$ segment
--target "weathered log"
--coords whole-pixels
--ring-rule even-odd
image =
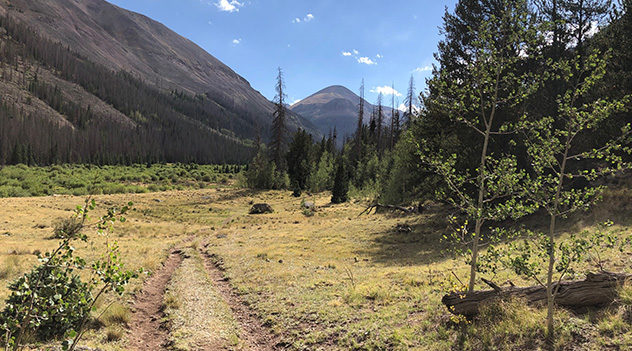
[[[377,213],[381,209],[392,211],[400,211],[407,214],[417,213],[421,213],[423,211],[423,207],[421,205],[408,207],[384,204],[375,203],[370,205],[363,211],[359,215],[359,216],[365,213],[370,214],[373,209]]]
[[[617,295],[617,288],[623,284],[626,280],[632,278],[632,275],[624,273],[601,272],[587,274],[586,279],[577,281],[562,281],[559,285],[559,289],[555,299],[556,305],[575,310],[596,306],[602,306],[613,302]],[[477,314],[480,305],[491,302],[500,298],[519,297],[524,299],[531,304],[546,303],[546,288],[542,286],[517,287],[511,286],[501,288],[489,281],[488,285],[493,286],[493,290],[476,291],[469,293],[451,293],[444,296],[441,301],[452,313],[467,316],[473,316]],[[556,283],[553,290],[557,289]]]

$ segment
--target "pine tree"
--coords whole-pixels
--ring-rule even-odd
[[[306,190],[308,178],[311,171],[310,157],[312,144],[312,138],[306,131],[299,129],[295,134],[291,142],[290,143],[288,152],[286,156],[289,177],[291,186],[296,196],[300,196],[301,191]]]
[[[331,202],[335,204],[343,203],[348,200],[348,181],[342,157],[340,157],[337,167],[334,180],[334,185],[333,185]]]

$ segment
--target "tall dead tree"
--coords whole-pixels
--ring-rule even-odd
[[[394,81],[392,84],[392,88],[391,111],[391,117],[390,138],[389,147],[392,149],[394,146],[397,137],[399,126],[399,124],[398,115],[396,120],[395,107],[395,96]]]
[[[405,114],[406,122],[405,120],[406,127],[409,127],[414,112],[415,92],[414,77],[411,75],[408,88],[407,93],[405,100],[406,110]]]
[[[286,109],[285,102],[286,96],[284,92],[285,88],[282,69],[279,66],[276,87],[275,106],[274,117],[272,125],[272,134],[271,149],[273,161],[275,162],[277,169],[283,169],[283,154],[287,129],[286,122]]]
[[[378,95],[377,106],[377,131],[376,135],[377,139],[376,143],[378,154],[381,156],[383,149],[382,135],[383,123],[383,107],[382,103],[383,97],[381,93]]]
[[[364,112],[364,106],[365,108],[364,101],[364,79],[362,79],[362,83],[359,92],[360,94],[360,98],[358,106],[358,116],[356,134],[356,138],[357,142],[361,141],[363,124]]]

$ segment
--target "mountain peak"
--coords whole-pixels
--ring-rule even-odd
[[[298,102],[291,106],[291,110],[309,119],[323,134],[327,134],[331,130],[336,129],[340,135],[345,136],[353,134],[356,128],[357,122],[358,108],[360,97],[349,89],[341,85],[332,85],[321,90]],[[365,121],[369,121],[374,106],[365,100],[364,109],[364,115]],[[390,118],[390,109],[385,109],[385,121]]]

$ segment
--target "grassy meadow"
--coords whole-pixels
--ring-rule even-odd
[[[338,206],[329,203],[330,194],[324,193],[296,198],[283,191],[253,192],[218,184],[203,189],[175,190],[153,193],[94,195],[99,211],[131,201],[135,204],[125,223],[117,223],[108,238],[89,233],[90,242],[76,245],[77,253],[90,259],[97,257],[106,240],[118,242],[129,268],[145,268],[151,274],[160,268],[172,248],[180,248],[185,258],[168,282],[163,304],[171,348],[179,350],[211,349],[250,350],[238,317],[232,314],[216,283],[204,268],[203,257],[211,257],[232,289],[273,335],[278,348],[300,350],[494,350],[538,349],[543,347],[545,309],[526,306],[519,301],[506,301],[486,308],[479,319],[460,323],[441,305],[441,295],[466,277],[467,266],[447,253],[448,246],[441,238],[447,226],[445,219],[449,212],[440,205],[429,206],[423,214],[406,216],[384,213],[358,216],[367,205],[358,199]],[[51,249],[57,242],[50,237],[57,219],[70,216],[75,207],[85,201],[86,196],[63,196],[0,198],[0,302],[8,295],[7,284],[29,269],[36,261],[34,253]],[[618,304],[602,310],[579,314],[563,311],[557,314],[559,329],[558,348],[564,350],[621,350],[632,348],[632,289],[625,289]],[[127,350],[133,297],[142,287],[144,276],[135,280],[121,302],[108,297],[100,301],[93,323],[82,344],[104,350]],[[565,226],[566,233],[592,229],[601,219],[610,218],[616,222],[609,230],[622,238],[632,233],[628,190],[608,191],[604,202],[591,213],[568,222]],[[613,270],[630,271],[631,255],[612,253],[604,259]],[[266,202],[272,206],[274,214],[248,215],[251,203]],[[300,206],[303,200],[316,202],[317,211],[308,216]],[[397,225],[409,225],[413,230],[409,233],[397,231]],[[509,276],[498,274],[493,281],[504,282]],[[520,285],[532,283],[511,279]]]

